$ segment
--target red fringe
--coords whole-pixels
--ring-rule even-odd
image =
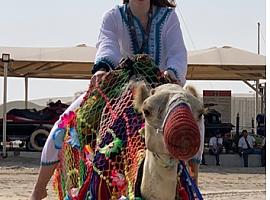
[[[77,197],[73,199],[76,200],[83,200],[85,199],[85,195],[86,195],[89,188],[90,183],[92,175],[93,169],[94,168],[90,168],[88,172],[87,177],[84,183],[79,192]]]
[[[187,193],[184,187],[180,187],[179,190],[178,188],[179,194],[182,200],[189,200],[188,194]]]

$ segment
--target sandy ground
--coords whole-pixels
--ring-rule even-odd
[[[219,167],[201,166],[200,180],[199,183],[201,191],[203,194],[205,200],[238,200],[242,199],[249,200],[262,200],[266,199],[266,181],[265,168],[227,168]],[[33,186],[37,177],[39,162],[38,158],[8,157],[8,158],[0,160],[0,200],[22,200],[29,199]],[[57,199],[50,184],[48,190],[49,196],[45,199],[49,200]]]

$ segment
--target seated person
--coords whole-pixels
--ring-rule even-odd
[[[232,135],[229,131],[228,133],[225,133],[223,139],[223,145],[225,149],[225,151],[227,154],[231,152],[229,151],[232,150],[233,141],[232,139]]]
[[[242,136],[239,140],[238,145],[239,153],[240,157],[243,156],[244,162],[244,167],[248,167],[248,154],[253,154],[254,152],[255,139],[253,136],[248,135],[247,129],[246,131],[245,128],[242,132]]]
[[[218,132],[214,135],[216,136],[211,137],[209,143],[209,152],[211,155],[215,155],[216,157],[216,165],[219,166],[220,166],[219,154],[222,152],[223,144],[223,140],[220,133]]]

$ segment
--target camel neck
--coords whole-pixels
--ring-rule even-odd
[[[141,192],[143,199],[156,200],[162,200],[164,199],[169,200],[173,200],[175,199],[177,184],[177,164],[175,164],[175,166],[170,167],[166,167],[162,166],[151,151],[147,150],[146,151],[146,155],[144,163],[143,174],[141,188]]]

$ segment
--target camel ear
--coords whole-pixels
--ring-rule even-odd
[[[143,105],[144,100],[150,96],[150,91],[144,83],[139,83],[139,84],[135,86],[134,91],[134,100],[133,105],[134,103],[134,108],[139,111],[141,111],[142,103]]]
[[[209,108],[207,107],[203,109],[203,114],[208,114],[209,112]]]
[[[184,89],[189,93],[193,95],[193,96],[198,98],[199,96],[198,92],[197,91],[194,86],[190,85],[187,85],[187,87],[186,85]]]
[[[155,89],[151,89],[150,91],[150,95],[154,95],[155,93]]]

